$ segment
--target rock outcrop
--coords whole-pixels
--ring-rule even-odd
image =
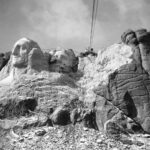
[[[50,71],[60,72],[65,73],[73,72],[77,72],[78,68],[78,57],[76,57],[72,49],[66,49],[68,50],[61,49],[63,50],[54,50],[49,52],[50,56],[49,61],[50,67]]]
[[[141,125],[134,120],[127,116],[123,111],[119,109],[115,106],[109,101],[104,98],[104,97],[99,96],[97,97],[96,108],[96,113],[97,119],[96,119],[99,129],[104,128],[105,132],[110,136],[117,139],[121,139],[121,136],[124,134],[129,135],[129,133],[138,133],[142,132],[144,133],[143,129],[142,129]]]
[[[3,135],[5,140],[8,135],[12,135],[16,138],[21,137],[13,133],[20,129],[24,132],[23,128],[28,131],[34,130],[34,127],[51,126],[51,131],[56,129],[56,127],[64,127],[63,132],[68,135],[71,134],[75,135],[74,131],[77,130],[77,126],[84,127],[82,131],[91,132],[90,128],[95,129],[95,133],[103,131],[112,138],[123,140],[124,136],[130,138],[133,133],[150,133],[150,100],[149,93],[150,89],[149,72],[150,74],[149,64],[150,60],[149,55],[149,34],[150,33],[143,29],[142,30],[134,31],[129,30],[121,36],[123,43],[119,44],[115,44],[104,50],[98,52],[98,55],[88,55],[84,57],[76,57],[72,49],[64,50],[56,50],[47,52],[43,52],[35,41],[27,38],[23,38],[16,42],[13,49],[8,63],[4,66],[0,72],[0,100],[0,129],[2,133],[7,130],[8,131],[7,136]],[[44,129],[41,129],[37,132],[35,132],[35,136],[43,136],[48,132]],[[64,135],[58,133],[58,136],[63,137]],[[83,138],[80,142],[84,142]]]
[[[29,121],[31,116],[39,116],[41,113],[45,115],[45,119],[44,123],[37,123],[37,120],[33,119],[28,125],[21,125],[24,126],[34,126],[37,124],[43,124],[49,122],[49,124],[65,125],[73,123],[70,115],[74,109],[80,107],[84,108],[83,103],[79,98],[81,89],[76,85],[75,80],[65,73],[76,72],[78,67],[78,60],[74,53],[72,49],[56,51],[52,54],[44,53],[36,42],[27,38],[23,38],[18,41],[15,44],[12,51],[12,54],[8,63],[3,69],[0,73],[1,74],[0,87],[1,92],[0,95],[0,119],[5,120],[10,119],[21,118],[25,116],[29,116]],[[3,120],[0,124],[1,127],[5,127],[4,126]],[[80,118],[80,116],[77,117]]]
[[[0,72],[2,69],[8,62],[9,61],[11,52],[8,52],[4,53],[0,53]]]
[[[149,42],[150,40],[150,32],[146,32],[148,31],[145,29],[141,29],[136,31],[129,30],[123,34],[121,38],[122,38],[122,41],[126,44],[131,46],[134,52],[134,60],[137,62],[135,63],[141,65],[146,72],[150,73],[150,66],[149,68],[150,62],[149,58],[150,56],[150,48],[149,50],[150,46]],[[138,68],[140,68],[139,66]]]
[[[97,68],[102,68],[99,73],[100,77],[99,87],[94,89],[95,93],[107,99],[115,106],[129,117],[141,125],[144,130],[145,131],[150,133],[150,99],[149,94],[150,90],[149,77],[149,48],[150,50],[149,43],[149,32],[143,29],[135,31],[129,30],[122,35],[123,42],[129,46],[126,50],[125,48],[126,46],[119,44],[116,48],[118,52],[114,58],[114,53],[115,53],[114,49],[108,49],[102,53],[101,58],[103,59],[99,60],[100,66]],[[111,51],[112,55],[106,55]],[[101,72],[105,72],[104,74]]]

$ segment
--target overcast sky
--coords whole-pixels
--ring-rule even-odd
[[[91,18],[92,0],[0,0],[0,52],[11,50],[15,42],[22,37],[28,37],[36,41],[42,49],[53,48],[58,46],[66,48],[72,48],[79,51],[84,50],[89,44],[90,28],[91,22]],[[127,29],[147,28],[149,31],[150,25],[150,0],[99,0],[97,20],[95,31],[94,41],[94,45],[95,49],[100,49],[120,41],[120,37],[123,32]]]

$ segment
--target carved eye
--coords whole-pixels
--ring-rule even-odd
[[[16,46],[13,50],[12,54],[14,55],[18,55],[20,50],[20,45],[16,45]]]
[[[27,49],[26,45],[22,45],[22,50],[26,50]]]
[[[17,50],[20,49],[20,45],[17,45],[16,48]]]

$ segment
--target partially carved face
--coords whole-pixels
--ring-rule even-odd
[[[59,50],[51,51],[50,54],[51,58],[50,59],[50,64],[54,64],[53,66],[53,70],[51,67],[52,70],[60,72],[68,72],[72,71],[73,65],[75,64],[74,62],[76,58],[74,53],[72,49],[68,49],[66,50]]]
[[[14,47],[12,51],[12,62],[13,66],[18,67],[26,67],[28,63],[28,54],[31,50],[32,49],[31,47],[31,43],[32,41],[26,38],[23,38],[21,39],[15,43]]]
[[[17,67],[26,66],[27,64],[29,49],[29,40],[25,38],[23,38],[21,39],[15,43],[14,47],[12,51],[12,62],[13,66]]]
[[[75,56],[75,55],[72,49],[69,49],[65,50],[59,50],[51,51],[50,54],[52,57],[52,59],[56,59],[57,61],[61,63],[70,66],[68,65],[72,65],[72,62]]]

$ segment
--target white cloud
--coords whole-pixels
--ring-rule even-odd
[[[126,15],[128,13],[132,13],[130,12],[136,11],[137,14],[143,7],[143,0],[135,0],[137,1],[133,0],[114,0],[113,2],[115,3],[118,8],[121,15]]]
[[[137,29],[140,28],[149,28],[148,24],[150,23],[149,19],[149,15],[150,11],[148,13],[150,1],[148,0],[115,0],[113,1],[114,3],[117,7],[119,12],[118,14],[120,17],[120,21],[122,21],[128,29],[129,28]]]
[[[82,50],[88,46],[89,46],[90,29],[91,21],[91,11],[90,6],[92,9],[92,2],[89,3],[85,0],[27,0],[23,1],[22,10],[27,19],[30,26],[22,30],[23,34],[28,36],[39,43],[42,48],[48,48],[60,46],[70,48],[78,49]],[[135,28],[146,27],[149,23],[148,18],[149,16],[145,9],[149,7],[146,0],[113,0],[110,4],[110,0],[103,0],[99,5],[97,20],[95,30],[94,40],[93,45],[97,48],[103,47],[119,41],[121,35],[126,29],[130,28],[134,29]]]
[[[33,27],[37,33],[31,33],[37,35],[38,35],[40,31],[45,37],[46,38],[51,38],[55,40],[59,43],[63,45],[67,40],[74,39],[86,39],[89,33],[89,23],[88,25],[89,17],[89,12],[87,6],[80,0],[70,1],[72,0],[45,0],[41,1],[34,1],[37,5],[33,11],[33,9],[31,10],[30,6],[25,5],[24,10],[24,12],[27,16],[30,23]]]
[[[0,9],[1,27],[0,31],[2,36],[0,37],[1,41],[1,45],[2,49],[10,48],[14,41],[20,38],[25,36],[30,38],[38,42],[41,48],[49,48],[53,47],[62,46],[66,48],[70,48],[83,50],[85,48],[89,45],[90,28],[91,22],[91,18],[92,0],[12,0],[0,0],[0,7],[3,9]],[[94,38],[94,47],[98,48],[108,46],[120,40],[120,36],[125,30],[129,28],[133,29],[142,27],[150,30],[149,26],[150,22],[150,0],[99,0],[99,6]]]
[[[33,6],[35,3],[35,7],[31,6],[28,0],[25,6],[24,4],[22,9],[28,20],[31,26],[32,26],[34,30],[29,32],[28,34],[36,40],[41,41],[43,48],[44,46],[48,47],[51,47],[50,42],[49,40],[53,41],[58,44],[58,45],[67,47],[70,46],[76,47],[80,47],[80,45],[87,47],[89,43],[90,30],[91,20],[91,13],[87,4],[85,4],[83,0],[42,0],[42,1],[32,0],[32,2],[34,1]],[[98,20],[97,22],[97,27],[95,33],[99,33],[102,32],[101,26],[100,26]],[[96,36],[95,42],[102,41],[104,40],[104,36]]]

